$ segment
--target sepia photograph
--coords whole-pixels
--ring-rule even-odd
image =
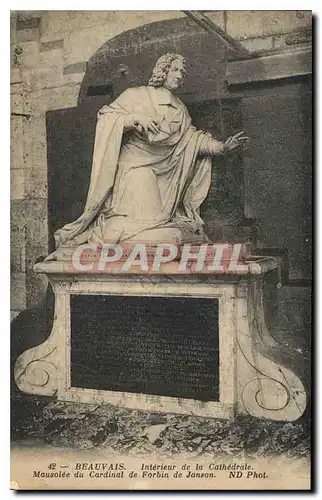
[[[312,10],[11,10],[10,15],[10,53],[11,153],[10,157],[11,395],[11,490],[232,491],[311,491],[312,365],[312,64]]]

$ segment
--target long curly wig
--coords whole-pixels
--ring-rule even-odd
[[[174,60],[179,60],[182,62],[184,70],[183,72],[183,76],[187,75],[186,64],[186,59],[182,56],[178,54],[174,53],[166,53],[158,59],[152,72],[151,78],[149,80],[148,85],[156,87],[161,87],[164,83],[166,79],[171,65]]]

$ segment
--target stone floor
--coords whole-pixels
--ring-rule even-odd
[[[192,457],[226,454],[235,458],[248,456],[253,457],[281,454],[291,457],[300,457],[309,456],[310,442],[310,434],[308,422],[303,418],[294,423],[276,422],[250,417],[240,417],[233,423],[224,420],[172,414],[151,413],[126,409],[108,405],[100,406],[55,402],[50,399],[24,395],[17,393],[12,396],[12,443],[33,443],[77,449],[93,449],[120,453],[135,456],[146,456],[157,451],[159,456],[168,457],[175,457],[183,453]]]

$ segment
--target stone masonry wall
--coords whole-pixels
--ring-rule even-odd
[[[37,306],[44,296],[47,285],[45,277],[34,275],[32,268],[36,259],[48,253],[47,197],[46,111],[76,106],[80,85],[85,73],[87,60],[107,41],[124,31],[152,22],[178,18],[185,16],[181,11],[139,11],[135,12],[109,11],[25,11],[11,13],[11,195],[12,202],[11,215],[12,226],[11,259],[12,276],[11,291],[11,308],[13,317],[23,310]],[[302,32],[310,28],[311,11],[282,11],[278,12],[264,11],[213,11],[206,14],[230,35],[238,39],[250,50],[257,50],[282,47],[291,43],[301,43]]]

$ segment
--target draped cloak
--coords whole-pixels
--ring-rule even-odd
[[[203,222],[200,216],[200,207],[207,195],[211,180],[211,157],[203,157],[199,154],[203,144],[211,135],[195,128],[191,123],[191,119],[185,105],[168,90],[143,86],[126,90],[112,103],[99,111],[94,146],[90,184],[84,212],[78,219],[55,232],[56,247],[93,241],[115,243],[126,240],[150,229],[172,227],[184,227],[194,233],[202,233]],[[155,117],[160,122],[160,131],[156,134],[141,134],[136,130],[128,130],[129,117],[147,115]]]

